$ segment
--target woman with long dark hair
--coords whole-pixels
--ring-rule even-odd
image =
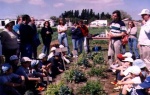
[[[41,35],[43,43],[44,44],[42,52],[45,53],[46,53],[47,56],[49,53],[50,45],[52,38],[52,36],[53,32],[51,26],[50,28],[50,24],[49,21],[45,21],[44,23],[44,27],[42,27],[41,31]]]

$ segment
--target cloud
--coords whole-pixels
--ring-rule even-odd
[[[46,6],[46,2],[45,4],[44,0],[29,0],[29,4],[42,6],[42,7]]]
[[[11,3],[16,3],[21,1],[23,0],[0,0],[0,2]]]
[[[56,9],[57,8],[64,6],[64,3],[57,3],[53,5]]]

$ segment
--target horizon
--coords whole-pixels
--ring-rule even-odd
[[[0,8],[2,9],[1,12],[0,19],[4,19],[8,18],[12,19],[16,19],[17,16],[23,14],[27,14],[35,18],[36,19],[48,19],[52,16],[54,16],[58,17],[63,13],[66,11],[73,10],[79,10],[80,14],[83,8],[84,9],[93,9],[93,10],[96,14],[102,12],[112,14],[113,11],[116,10],[122,10],[126,12],[131,16],[133,20],[141,20],[141,16],[137,15],[141,12],[142,9],[146,8],[150,10],[150,5],[149,7],[150,1],[150,0],[141,0],[143,1],[137,0],[0,0]]]

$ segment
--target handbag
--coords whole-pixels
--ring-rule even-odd
[[[122,44],[122,45],[126,45],[128,43],[129,35],[127,34],[124,36],[123,36],[121,40]]]

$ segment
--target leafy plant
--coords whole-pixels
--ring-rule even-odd
[[[78,83],[86,80],[85,74],[79,70],[75,69],[77,70],[72,70],[74,69],[67,71],[66,70],[64,77],[65,78],[67,82],[70,82],[75,81],[73,82]]]
[[[59,90],[59,94],[57,95],[73,95],[73,91],[67,86],[61,86]]]
[[[103,54],[100,52],[99,52],[94,56],[93,60],[94,64],[99,64],[104,63],[104,61]]]
[[[98,81],[88,81],[85,86],[81,87],[78,93],[82,95],[90,95],[88,94],[93,95],[105,95],[105,93],[100,82]]]
[[[104,76],[104,74],[105,68],[99,67],[92,67],[90,71],[88,73],[89,76]]]

